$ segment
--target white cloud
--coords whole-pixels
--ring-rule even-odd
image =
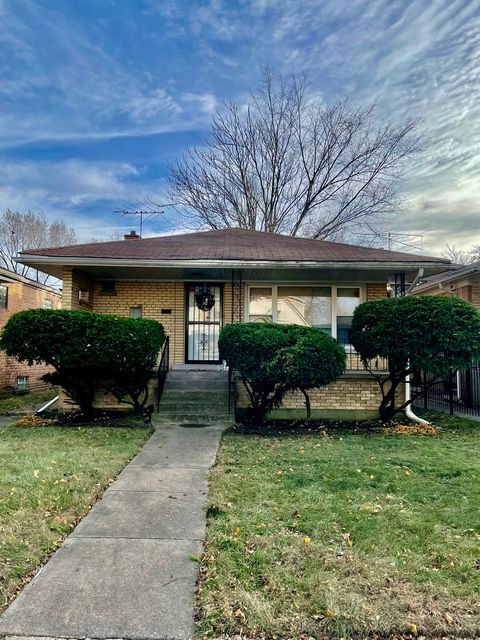
[[[147,16],[149,28],[140,35],[147,48],[155,42],[168,61],[181,60],[180,66],[148,66],[124,56],[131,43],[111,43],[108,23],[93,20],[87,25],[68,20],[62,5],[26,2],[1,2],[0,45],[6,55],[0,55],[0,147],[33,141],[103,140],[128,136],[142,136],[207,127],[211,114],[223,100],[233,97],[244,103],[247,87],[256,85],[263,64],[270,63],[274,71],[286,73],[309,71],[313,88],[325,101],[350,93],[353,102],[378,103],[379,122],[422,116],[423,150],[409,170],[405,184],[412,206],[398,223],[404,229],[424,233],[427,246],[440,248],[448,241],[458,245],[478,237],[478,194],[480,190],[480,81],[480,0],[298,0],[244,0],[238,3],[216,0],[192,3],[187,0],[149,0],[131,17],[133,32],[138,15]],[[134,189],[156,190],[141,176],[131,175],[121,163],[87,163],[56,165],[41,162],[39,168],[14,163],[23,183],[9,169],[9,159],[3,179],[0,175],[0,195],[32,202],[66,202],[69,207],[115,193],[122,197]],[[63,178],[55,184],[48,171]],[[27,184],[24,198],[22,184]]]
[[[181,114],[184,111],[178,102],[162,88],[157,88],[145,94],[140,93],[133,97],[126,100],[126,103],[121,107],[122,111],[126,112],[134,122],[144,122],[161,115]]]
[[[210,115],[215,111],[218,105],[218,101],[213,93],[209,92],[199,94],[188,92],[181,95],[182,100],[188,103],[192,103],[204,113]]]

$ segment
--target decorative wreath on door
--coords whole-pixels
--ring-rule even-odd
[[[198,289],[195,293],[195,302],[197,307],[202,311],[207,312],[211,310],[215,303],[215,296],[211,288],[205,285]]]

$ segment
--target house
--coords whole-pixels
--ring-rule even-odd
[[[444,259],[318,240],[314,240],[235,228],[143,239],[133,231],[122,241],[87,244],[21,252],[20,262],[63,279],[63,308],[89,310],[135,317],[155,318],[164,325],[170,344],[169,367],[178,369],[219,367],[217,340],[224,323],[244,321],[294,323],[316,327],[338,339],[348,351],[348,370],[341,380],[311,394],[313,415],[357,418],[375,415],[378,404],[377,383],[363,368],[350,343],[350,328],[353,311],[360,302],[384,297],[392,290],[398,295],[403,294],[421,277],[433,275],[445,269],[450,261]],[[279,415],[303,412],[303,396],[292,395],[285,400]],[[210,310],[204,311],[197,302],[208,299],[213,302]],[[245,407],[246,397],[240,392],[236,403],[239,410]]]
[[[447,295],[459,297],[471,303],[480,310],[480,261],[478,261],[464,266],[456,265],[447,270],[424,279],[420,281],[413,291],[414,295]]]
[[[12,315],[22,310],[38,308],[61,308],[61,292],[53,288],[3,268],[0,268],[0,329],[2,329]],[[44,365],[29,366],[25,363],[20,363],[14,358],[8,357],[5,352],[0,351],[0,393],[39,391],[45,385],[39,378],[50,370]]]

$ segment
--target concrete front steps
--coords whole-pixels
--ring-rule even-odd
[[[161,421],[195,423],[226,422],[230,424],[233,420],[233,414],[228,414],[228,372],[221,370],[201,370],[181,369],[168,372],[159,407],[158,417]]]

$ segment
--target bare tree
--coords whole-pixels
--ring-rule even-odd
[[[189,149],[183,158],[170,167],[170,196],[190,222],[201,228],[241,227],[265,231],[332,239],[351,235],[363,222],[398,213],[401,205],[400,176],[402,166],[418,147],[418,139],[414,133],[418,122],[410,121],[397,128],[389,124],[379,127],[374,124],[374,108],[353,108],[346,99],[329,107],[311,93],[304,78],[281,79],[276,83],[267,69],[259,89],[251,94],[250,103],[244,108],[231,103],[213,117],[210,137],[205,146]]]
[[[452,245],[447,244],[445,249],[443,250],[441,254],[443,258],[451,260],[453,263],[458,264],[465,265],[480,261],[480,245],[473,246],[468,250],[464,250],[457,248],[454,244]]]
[[[472,261],[469,253],[456,247],[454,243],[451,245],[447,243],[446,248],[441,252],[441,256],[445,259],[451,260],[452,263],[457,264],[467,264]]]
[[[24,249],[36,249],[44,247],[63,246],[76,243],[76,235],[74,229],[68,226],[62,221],[57,220],[49,224],[44,214],[30,212],[24,213],[7,209],[0,217],[0,263],[10,270],[43,283],[48,283],[48,275],[18,263],[13,259]]]
[[[479,262],[480,260],[480,245],[475,245],[470,249],[469,254],[471,259],[470,262]]]

